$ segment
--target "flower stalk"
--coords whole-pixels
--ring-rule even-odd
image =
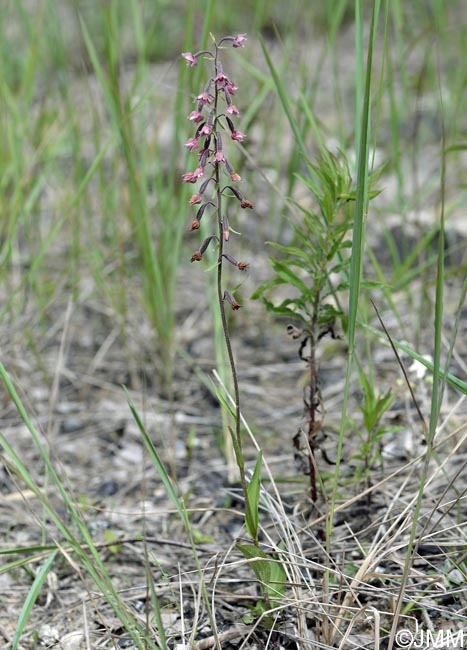
[[[194,152],[198,149],[199,162],[195,170],[182,175],[183,182],[196,183],[203,178],[199,189],[189,200],[190,205],[201,205],[191,225],[191,231],[199,229],[201,217],[210,209],[217,222],[217,233],[206,238],[198,250],[193,253],[191,261],[201,261],[205,252],[211,243],[215,241],[218,247],[217,282],[217,297],[221,319],[223,335],[228,356],[232,380],[235,406],[235,427],[229,429],[245,502],[245,516],[248,530],[252,531],[253,542],[258,547],[258,532],[249,497],[241,435],[241,406],[238,376],[233,352],[226,311],[227,303],[235,313],[241,306],[231,292],[224,287],[224,260],[241,272],[248,268],[248,264],[237,259],[225,251],[231,233],[224,203],[236,201],[242,209],[254,207],[239,191],[228,183],[239,183],[242,179],[229,161],[224,150],[222,132],[230,135],[230,140],[240,142],[246,138],[246,134],[236,128],[231,118],[239,117],[240,111],[232,102],[232,97],[238,88],[223,71],[219,56],[222,44],[238,48],[243,47],[246,40],[244,33],[233,37],[224,37],[218,43],[214,42],[214,52],[204,50],[194,54],[189,52],[181,54],[189,67],[195,67],[201,57],[206,57],[213,63],[214,73],[196,98],[196,109],[187,116],[196,126],[196,133],[184,144],[188,151]],[[204,196],[209,190],[214,195],[206,200]],[[227,183],[222,184],[226,175]]]

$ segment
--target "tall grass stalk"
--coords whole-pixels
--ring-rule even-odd
[[[163,370],[163,386],[170,396],[173,368],[176,282],[180,259],[181,240],[184,227],[184,216],[179,207],[174,185],[176,159],[172,157],[168,169],[164,169],[162,156],[158,161],[158,170],[155,177],[156,210],[150,209],[149,192],[149,167],[151,151],[146,143],[145,133],[147,124],[140,114],[147,100],[144,96],[135,105],[133,95],[124,93],[121,75],[123,54],[120,48],[121,30],[117,3],[102,8],[105,27],[105,68],[101,62],[86,24],[81,19],[81,26],[85,44],[104,97],[110,115],[112,130],[117,137],[125,168],[128,191],[128,202],[124,206],[138,253],[146,308],[157,333]],[[134,22],[140,58],[136,76],[142,77],[145,63],[142,59],[146,50],[142,34],[141,19],[134,5]],[[184,129],[181,122],[179,105],[176,100],[174,132],[172,149],[177,147],[179,138]],[[136,91],[137,77],[132,85]],[[152,225],[158,223],[157,232]],[[174,97],[180,95],[176,90]]]
[[[338,442],[336,451],[334,476],[326,521],[326,547],[328,559],[332,556],[331,542],[335,507],[339,485],[339,471],[342,458],[343,445],[348,426],[347,415],[356,342],[357,320],[365,240],[365,226],[368,207],[369,145],[370,117],[373,53],[377,30],[380,5],[380,0],[376,0],[373,6],[369,37],[366,70],[363,93],[357,91],[357,96],[362,97],[362,105],[357,107],[357,113],[360,117],[358,124],[359,139],[355,141],[358,152],[357,162],[356,199],[352,239],[352,252],[349,283],[349,308],[347,333],[348,347],[348,354]],[[363,18],[361,14],[361,1],[355,0],[355,18],[360,20],[360,25],[356,25],[356,31],[360,36],[361,42],[357,44],[357,52],[363,51]],[[329,568],[328,564],[324,579],[324,594],[327,599],[329,592]],[[356,73],[356,88],[362,88],[361,70],[357,58]],[[329,638],[331,630],[325,630],[325,636]]]
[[[338,488],[339,469],[342,456],[342,448],[347,426],[347,408],[350,390],[356,340],[358,307],[362,274],[362,266],[365,241],[365,227],[368,208],[369,145],[371,90],[373,55],[373,50],[376,37],[380,4],[377,0],[373,7],[369,38],[363,100],[360,115],[359,141],[356,143],[358,148],[358,158],[356,199],[352,240],[352,255],[350,268],[349,289],[349,309],[347,337],[349,346],[346,377],[343,400],[341,423],[337,450],[336,463],[330,509],[327,525],[327,538],[330,539],[332,528],[332,520]],[[356,16],[361,15],[360,1],[356,0]],[[360,74],[357,67],[357,86]],[[361,28],[359,32],[363,39],[363,32]]]
[[[419,546],[416,540],[420,513],[429,471],[430,462],[432,458],[441,405],[441,400],[445,381],[441,366],[441,356],[443,325],[443,301],[445,277],[445,200],[446,178],[446,146],[445,129],[443,120],[440,153],[441,164],[440,195],[439,237],[438,241],[435,308],[434,317],[433,364],[433,379],[430,416],[426,442],[426,451],[420,479],[420,484],[414,509],[413,521],[410,531],[402,577],[396,602],[388,649],[392,650],[402,607],[410,569],[413,562],[413,551]],[[441,119],[444,120],[441,82],[439,78],[439,102]]]

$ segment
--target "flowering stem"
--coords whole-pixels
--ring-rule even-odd
[[[241,209],[253,208],[252,203],[244,197],[242,193],[230,185],[221,188],[221,168],[230,175],[231,182],[238,183],[241,179],[224,154],[221,132],[222,128],[220,117],[227,123],[225,130],[232,140],[241,142],[247,135],[238,130],[228,115],[239,116],[239,111],[230,98],[238,88],[223,72],[219,57],[219,44],[225,42],[230,42],[235,49],[243,46],[246,39],[244,33],[233,37],[226,37],[218,44],[214,42],[215,54],[211,56],[214,62],[214,76],[209,79],[203,90],[196,98],[197,107],[187,118],[195,124],[199,124],[194,136],[185,143],[185,147],[191,152],[202,146],[198,154],[199,159],[198,166],[194,171],[183,174],[182,178],[185,183],[196,183],[205,176],[207,170],[213,169],[209,178],[203,181],[198,191],[189,200],[190,205],[201,205],[191,225],[191,230],[198,230],[206,207],[212,206],[218,222],[218,235],[210,235],[192,255],[191,262],[200,262],[211,241],[218,239],[217,291],[223,336],[227,352],[234,389],[235,413],[235,429],[229,429],[244,498],[246,525],[255,545],[258,546],[257,502],[255,505],[255,518],[253,514],[246,476],[241,437],[241,416],[240,397],[237,372],[228,327],[225,305],[226,300],[234,312],[241,307],[229,290],[223,291],[223,264],[224,258],[241,272],[249,268],[246,262],[238,261],[231,255],[224,252],[224,246],[229,237],[229,227],[227,215],[223,214],[222,199],[223,193],[228,186],[233,196],[239,203]],[[197,66],[200,55],[209,54],[206,50],[196,53],[186,52],[181,55],[190,67]],[[204,192],[212,179],[215,184],[215,202],[203,199]],[[219,113],[219,100],[221,96],[228,105],[224,113]]]
[[[235,430],[231,432],[236,461],[239,471],[241,484],[244,497],[247,521],[253,521],[252,513],[248,493],[248,486],[245,473],[245,469],[241,437],[241,413],[240,396],[237,371],[230,338],[225,307],[224,295],[222,287],[223,257],[224,242],[223,233],[222,202],[222,190],[220,184],[220,164],[215,164],[216,202],[217,204],[216,209],[219,232],[219,251],[217,273],[217,286],[218,300],[225,343],[228,355],[234,390],[235,412]],[[219,94],[219,90],[216,85],[214,104],[214,114],[217,115],[217,111]],[[218,47],[216,44],[215,67],[215,74],[219,74],[218,61]],[[258,538],[256,534],[254,544],[258,547]],[[215,122],[215,133],[217,133],[217,122]]]

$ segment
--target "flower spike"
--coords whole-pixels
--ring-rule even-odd
[[[200,187],[188,200],[191,205],[200,205],[191,224],[191,230],[196,231],[200,229],[200,222],[208,205],[214,207],[211,211],[216,218],[218,236],[210,235],[192,255],[191,262],[201,261],[205,252],[213,239],[217,241],[216,288],[218,307],[221,315],[223,338],[227,349],[235,397],[235,430],[229,428],[232,434],[237,464],[239,468],[245,506],[246,523],[254,521],[247,479],[243,464],[240,395],[235,360],[232,350],[228,320],[226,316],[227,302],[233,311],[237,311],[241,306],[230,291],[223,288],[227,262],[242,272],[248,268],[248,264],[238,260],[224,250],[229,242],[231,232],[224,202],[237,205],[233,199],[239,202],[241,208],[251,208],[253,204],[245,198],[241,192],[230,185],[223,185],[224,171],[228,174],[233,183],[241,182],[241,178],[230,163],[222,141],[222,130],[230,136],[229,141],[243,141],[245,134],[234,127],[231,117],[239,116],[240,111],[232,102],[232,97],[238,88],[224,72],[220,60],[222,43],[229,43],[234,48],[240,48],[244,46],[246,39],[245,33],[234,36],[227,36],[218,41],[212,36],[213,50],[211,57],[214,68],[202,92],[196,94],[197,110],[192,112],[188,118],[197,126],[195,134],[185,145],[191,152],[196,149],[199,167],[193,172],[185,173],[182,178],[186,182],[194,182],[203,177]],[[188,65],[194,67],[200,54],[210,54],[203,51],[196,54],[184,53]],[[255,546],[259,546],[258,534],[249,530]],[[203,138],[205,138],[200,151],[195,142]],[[210,195],[210,199],[203,198],[205,194]],[[225,193],[227,187],[230,191]],[[208,113],[208,117],[202,117]]]
[[[197,192],[193,193],[188,202],[199,207],[194,218],[191,222],[190,231],[200,230],[201,221],[208,205],[213,208],[212,212],[217,215],[219,235],[209,235],[191,257],[191,262],[201,261],[212,240],[217,239],[219,246],[219,292],[222,285],[222,263],[226,261],[242,272],[248,268],[248,263],[238,260],[228,252],[224,252],[223,246],[230,241],[231,230],[228,217],[222,207],[222,198],[228,199],[235,198],[243,209],[253,208],[253,204],[233,185],[221,186],[220,178],[224,168],[233,183],[239,183],[241,178],[229,161],[223,146],[222,131],[226,130],[232,141],[242,142],[247,135],[235,127],[231,118],[239,116],[240,111],[232,102],[232,97],[238,88],[224,72],[219,59],[220,45],[227,41],[236,49],[244,46],[246,39],[244,34],[222,38],[215,46],[215,54],[210,55],[214,62],[214,72],[207,81],[202,91],[195,95],[196,108],[187,117],[197,127],[194,135],[183,144],[189,152],[197,152],[198,166],[194,171],[181,175],[183,182],[194,184],[203,179]],[[198,65],[198,58],[202,55],[211,53],[202,51],[195,54],[188,52],[182,55],[190,68]],[[229,291],[225,290],[223,297],[219,293],[219,299],[228,302],[235,312],[241,307]],[[212,180],[213,186],[210,190],[212,199],[204,199]],[[225,100],[225,109],[221,110],[219,100]],[[222,122],[229,128],[223,129]]]

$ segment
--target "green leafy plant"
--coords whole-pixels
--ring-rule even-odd
[[[326,151],[317,164],[307,163],[308,175],[299,175],[302,182],[310,191],[315,200],[316,207],[309,208],[293,201],[304,217],[299,223],[292,224],[294,239],[290,245],[270,243],[282,256],[269,259],[275,276],[255,292],[252,298],[261,298],[269,311],[292,320],[301,326],[289,325],[288,331],[294,339],[300,340],[299,355],[307,364],[309,379],[304,400],[307,416],[306,427],[300,429],[294,437],[294,446],[307,457],[312,501],[317,501],[317,477],[315,461],[315,452],[319,445],[320,434],[323,430],[324,410],[320,391],[317,352],[320,341],[326,336],[337,337],[337,323],[346,330],[346,319],[338,298],[348,287],[349,250],[352,243],[347,236],[352,226],[353,211],[352,206],[355,195],[352,191],[350,171],[343,155],[337,157]],[[277,299],[281,286],[285,288],[285,297]]]
[[[353,430],[360,441],[360,448],[351,458],[361,463],[353,477],[356,483],[364,481],[365,487],[369,487],[372,468],[378,460],[382,460],[380,452],[380,440],[384,434],[402,428],[385,426],[382,422],[384,415],[390,407],[394,400],[394,396],[390,389],[383,394],[378,394],[374,384],[361,371],[360,378],[363,394],[363,398],[359,406],[363,416],[364,431],[349,417],[349,422]],[[371,500],[371,492],[367,493],[367,499]]]
[[[252,615],[259,616],[263,615],[271,609],[280,605],[284,597],[287,585],[287,576],[283,564],[276,554],[272,555],[267,553],[256,546],[249,544],[241,544],[237,545],[246,558],[250,560],[250,565],[254,572],[262,588],[262,597],[257,601],[252,609]],[[244,622],[249,622],[250,618],[248,615]]]

